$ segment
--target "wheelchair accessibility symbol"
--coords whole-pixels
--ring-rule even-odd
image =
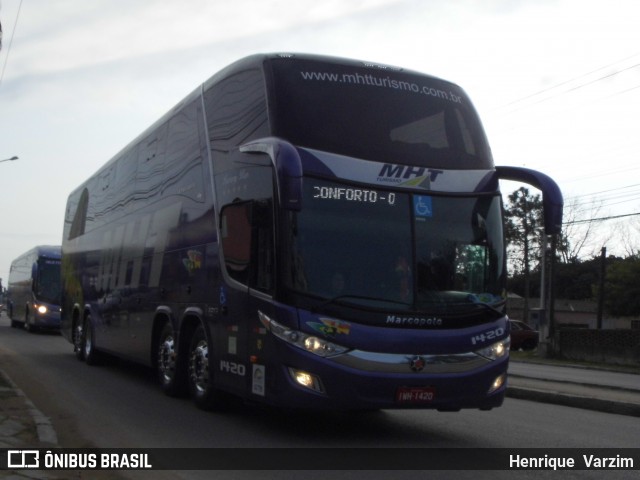
[[[433,213],[432,208],[432,198],[429,196],[414,195],[414,208],[415,216],[421,218],[427,218],[432,217]]]

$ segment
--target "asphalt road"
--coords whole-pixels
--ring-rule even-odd
[[[466,448],[490,447],[503,448],[634,448],[638,446],[640,418],[622,416],[508,398],[503,407],[487,412],[469,410],[456,413],[440,413],[433,411],[403,411],[395,410],[357,414],[338,413],[304,414],[257,407],[242,407],[224,414],[199,411],[188,399],[175,399],[163,395],[149,370],[119,361],[110,361],[94,368],[76,360],[70,344],[59,335],[33,334],[10,328],[5,314],[0,320],[0,367],[53,423],[61,446],[68,447],[142,448],[197,447],[317,447]],[[629,478],[638,472],[563,472],[563,477],[553,476],[561,472],[521,471],[517,472],[496,472],[491,478],[584,478]],[[156,472],[147,476],[138,471],[130,478],[209,478],[202,472]],[[214,478],[257,478],[255,472],[221,472]],[[302,478],[294,472],[263,472],[259,478]],[[368,472],[366,479],[392,478],[388,472]],[[306,472],[304,479],[327,478],[328,472]],[[338,478],[364,478],[362,472],[342,472]],[[485,478],[475,472],[461,472],[456,478]],[[451,478],[451,472],[440,472],[428,478]],[[405,471],[404,476],[417,476]]]

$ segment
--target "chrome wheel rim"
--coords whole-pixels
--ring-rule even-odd
[[[90,326],[87,325],[87,326],[84,332],[84,350],[85,358],[89,357],[91,355],[92,349],[92,335]]]
[[[175,346],[175,341],[172,335],[167,335],[160,345],[158,353],[158,366],[162,379],[166,384],[174,378],[176,369],[176,362],[177,354]]]
[[[74,351],[78,352],[82,352],[82,347],[83,327],[81,323],[77,324],[75,329],[74,344]]]
[[[202,393],[206,391],[209,381],[208,352],[208,345],[206,340],[200,340],[191,351],[189,366],[189,372],[191,381],[197,392]]]

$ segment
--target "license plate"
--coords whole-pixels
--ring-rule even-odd
[[[431,387],[399,387],[396,393],[396,403],[407,403],[411,404],[432,402],[435,398],[435,388]]]

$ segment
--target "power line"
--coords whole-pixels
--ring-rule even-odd
[[[540,103],[550,100],[558,101],[558,97],[568,94],[630,71],[636,71],[640,65],[638,58],[640,52],[623,59],[564,81],[511,102],[503,106],[505,115],[515,114],[520,110],[530,108]],[[637,171],[640,167],[636,163],[614,170],[606,171],[600,170],[591,174],[580,175],[576,176],[575,172],[562,183],[576,182],[592,178],[600,178],[606,176],[625,174]],[[589,157],[594,156],[611,155],[613,151],[618,151],[618,154],[630,157],[638,150],[638,141],[635,139],[623,146],[617,145],[613,148],[609,148],[599,154],[593,152]],[[610,98],[636,92],[640,89],[640,83],[634,80],[632,84],[620,91],[612,93],[588,102],[588,105],[593,105],[594,101],[605,101]],[[626,200],[617,203],[622,203],[639,200],[632,194],[628,194]],[[595,194],[575,196],[575,198],[580,200],[591,197],[596,201]],[[583,100],[579,100],[580,105],[575,105],[569,109],[582,108],[588,106]],[[511,123],[509,130],[521,128],[521,122]],[[612,198],[608,196],[600,199],[604,202],[612,202],[620,197]],[[611,67],[615,67],[615,71],[610,71]]]
[[[614,189],[604,190],[602,191],[589,193],[570,197],[566,197],[565,200],[569,200],[598,195],[604,193],[615,192],[619,192],[619,191],[624,189],[636,187],[640,187],[640,184],[633,184],[631,185],[624,186],[622,187],[618,187]]]
[[[607,208],[622,204],[633,202],[640,202],[640,184],[632,184],[612,189],[604,190],[597,192],[589,193],[565,198],[566,201],[571,201],[574,214],[578,215],[584,212],[592,212],[603,208]]]
[[[597,78],[584,84],[578,85],[567,90],[563,92],[561,92],[562,94],[571,92],[590,85],[609,78],[640,66],[640,63],[638,63],[633,65]],[[548,98],[553,98],[552,96]]]
[[[563,225],[569,225],[586,223],[602,221],[606,221],[616,219],[629,217],[636,216],[640,216],[640,213],[633,213],[631,214],[626,214],[611,216],[594,218],[590,219],[580,220],[576,220],[567,222],[563,222]]]
[[[14,37],[17,26],[18,20],[21,12],[22,0],[20,0],[17,13],[8,47],[7,52],[0,76],[0,86],[3,80],[6,68]]]
[[[640,166],[636,165],[637,166],[626,166],[622,168],[614,170],[609,170],[604,172],[598,171],[595,173],[578,177],[572,176],[571,178],[562,180],[562,183],[569,183],[596,178],[601,178],[607,176],[613,175],[617,175],[621,173],[625,173],[640,169]],[[598,158],[602,157],[594,154]],[[636,149],[639,147],[632,147]]]
[[[521,103],[532,98],[536,97],[564,86],[572,83],[601,71],[625,62],[633,58],[640,56],[640,52],[623,59],[596,69],[561,82],[550,87],[541,90],[510,102],[498,108],[504,108]],[[581,88],[606,79],[626,71],[640,66],[640,63],[633,65],[595,79],[583,84],[578,85],[552,96],[544,98],[541,100],[530,105],[540,103]],[[635,87],[628,90],[631,90],[639,87]],[[519,110],[517,108],[511,112]]]

